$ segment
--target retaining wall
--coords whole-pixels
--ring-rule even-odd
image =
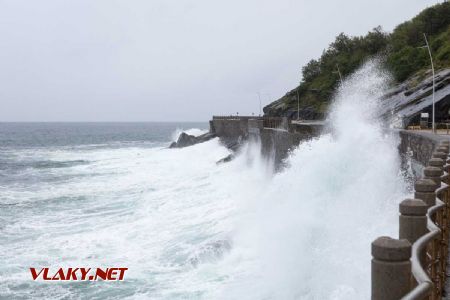
[[[290,124],[288,121],[280,122],[280,128],[270,128],[264,127],[265,119],[258,117],[214,117],[210,122],[210,131],[216,134],[225,144],[230,145],[240,142],[249,138],[254,138],[261,142],[261,150],[264,156],[274,159],[276,166],[278,166],[291,150],[299,145],[301,141],[306,140],[319,135],[323,127],[319,124]]]
[[[302,141],[319,136],[323,129],[323,123],[297,123],[293,122],[289,123],[283,122],[280,128],[270,128],[264,127],[264,119],[260,117],[246,117],[215,117],[210,122],[210,131],[216,134],[224,142],[228,145],[240,142],[247,139],[252,135],[261,141],[261,150],[264,155],[273,158],[276,163],[280,163],[288,154],[291,150],[299,145]],[[434,150],[442,140],[448,140],[448,137],[440,135],[434,135],[430,133],[400,130],[398,132],[400,139],[399,151],[401,154],[412,153],[413,160],[423,166],[426,166]]]
[[[247,136],[248,132],[248,118],[236,118],[234,119],[213,119],[210,123],[210,131],[216,133],[220,138],[234,139],[237,141],[239,137],[243,137]]]
[[[400,139],[399,152],[403,154],[408,153],[412,153],[412,158],[417,162],[424,166],[428,165],[428,162],[431,157],[434,150],[439,144],[442,140],[448,140],[448,137],[444,136],[436,135],[429,133],[401,130],[399,133]]]

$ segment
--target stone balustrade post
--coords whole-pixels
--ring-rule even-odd
[[[431,158],[429,161],[429,166],[436,167],[442,170],[444,174],[444,171],[447,172],[449,171],[449,168],[450,166],[446,166],[446,161],[439,158]]]
[[[399,208],[400,213],[399,220],[399,239],[406,239],[412,244],[420,237],[428,232],[427,227],[427,218],[426,216],[428,207],[426,203],[419,199],[406,199],[400,203]]]
[[[422,200],[426,203],[428,207],[434,206],[436,202],[436,196],[435,191],[437,187],[436,183],[433,180],[429,179],[420,179],[415,182],[415,191],[414,198]]]
[[[448,155],[450,152],[450,141],[442,141],[440,145],[441,148],[446,148],[446,151],[442,151]],[[446,164],[450,164],[450,160],[447,155],[447,157],[443,159],[444,161],[444,165]],[[449,167],[445,167],[447,168],[444,168],[446,172],[448,172],[450,168]]]
[[[445,160],[444,160],[440,158],[431,158],[429,161],[428,165],[433,167],[437,167],[438,168],[443,169],[443,168],[445,164]]]
[[[444,145],[440,145],[436,150],[436,152],[442,152],[447,154],[448,156],[449,151],[449,147]]]
[[[424,178],[426,179],[430,179],[434,181],[436,183],[437,187],[440,187],[441,185],[441,177],[443,174],[443,169],[438,167],[429,166],[425,168],[424,168],[423,172],[424,174]]]
[[[400,203],[399,208],[400,213],[399,220],[399,239],[407,239],[412,245],[422,236],[428,232],[427,225],[427,216],[426,216],[428,207],[426,203],[419,199],[406,199]],[[425,251],[420,254],[420,260],[424,265],[425,261]]]
[[[373,257],[371,271],[371,300],[397,300],[401,298],[409,292],[411,287],[411,244],[408,240],[404,239],[399,240],[388,237],[378,237],[372,244],[371,251]]]
[[[444,144],[444,142],[441,142],[440,146],[437,149],[438,152],[441,152],[447,154],[447,157],[443,158],[442,158],[444,162],[444,165],[450,163],[450,159],[448,157],[449,151],[450,149],[448,144]],[[445,171],[448,172],[450,169],[449,167],[445,167]]]
[[[432,157],[435,158],[442,158],[440,159],[446,160],[448,156],[446,153],[442,152],[436,152],[438,151],[434,152],[433,151]]]

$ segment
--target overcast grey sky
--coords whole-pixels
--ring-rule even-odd
[[[257,92],[261,92],[264,105],[278,98],[299,83],[301,66],[312,58],[317,58],[338,33],[343,32],[352,35],[361,35],[379,25],[389,32],[399,23],[416,15],[420,10],[438,2],[422,0],[343,0],[339,1],[283,0],[222,0],[0,0],[0,121],[206,121],[214,114],[257,114],[259,110]]]

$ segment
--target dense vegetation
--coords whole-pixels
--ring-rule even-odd
[[[336,37],[335,41],[324,51],[319,59],[313,59],[302,68],[302,80],[299,86],[274,103],[266,107],[264,111],[270,115],[291,114],[297,109],[297,93],[299,94],[302,107],[311,109],[319,113],[325,111],[335,88],[339,82],[338,67],[343,77],[351,73],[370,57],[377,55],[382,57],[386,66],[392,73],[396,81],[400,82],[417,73],[429,68],[430,64],[427,50],[420,47],[425,45],[424,34],[426,34],[431,48],[436,69],[450,66],[450,2],[442,2],[424,10],[411,20],[398,25],[391,34],[383,31],[381,27],[377,27],[364,36],[356,37],[350,37],[342,33]]]

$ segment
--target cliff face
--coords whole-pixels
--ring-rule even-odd
[[[306,102],[301,99],[300,102],[300,109],[298,109],[297,100],[297,88],[287,93],[286,95],[264,107],[263,110],[265,116],[274,117],[287,117],[295,119],[299,118],[305,120],[319,120],[324,119],[327,107],[327,102]]]
[[[381,104],[380,115],[396,127],[400,128],[404,128],[409,125],[414,125],[419,124],[420,113],[429,113],[431,119],[433,97],[432,90],[433,85],[431,72],[427,72],[424,79],[421,79],[420,76],[415,76],[404,82],[390,89],[382,99]],[[435,116],[436,122],[448,122],[450,118],[450,68],[446,68],[436,73],[435,80]]]
[[[381,100],[380,115],[395,126],[403,128],[409,125],[419,123],[420,113],[429,112],[431,117],[432,93],[432,80],[431,71],[424,74],[414,76],[402,83],[395,86],[388,90]],[[436,121],[445,121],[450,119],[449,111],[450,107],[450,67],[437,72],[435,78],[435,99]],[[268,116],[286,116],[295,119],[297,118],[297,97],[296,90],[292,90],[278,100],[264,107],[264,113]],[[300,105],[299,118],[305,120],[312,120],[323,119],[326,115],[326,110],[328,106],[328,102],[322,102],[320,106],[302,103],[300,100]]]
[[[286,117],[313,120],[324,118],[341,77],[345,78],[354,72],[368,60],[375,58],[392,74],[394,81],[400,83],[390,91],[383,99],[387,100],[385,105],[390,108],[389,113],[398,114],[399,118],[405,117],[407,122],[429,103],[426,93],[430,93],[430,79],[425,78],[430,65],[428,51],[423,47],[426,43],[431,50],[435,68],[443,71],[438,74],[438,90],[442,90],[438,97],[444,97],[447,92],[445,88],[448,84],[446,69],[450,68],[450,2],[446,1],[426,8],[413,18],[399,25],[390,33],[385,32],[381,27],[377,27],[362,36],[348,36],[343,33],[339,34],[319,58],[310,60],[302,69],[299,85],[279,99],[263,108],[266,116]]]

